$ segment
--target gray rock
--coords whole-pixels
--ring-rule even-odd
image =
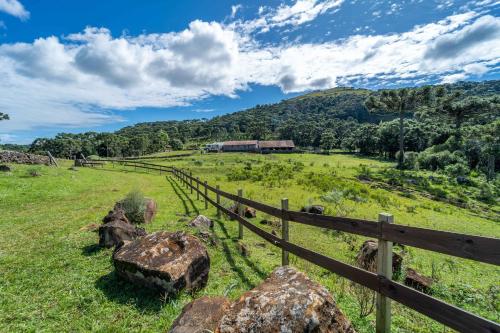
[[[297,332],[332,333],[355,333],[349,321],[342,313],[329,293],[324,287],[312,281],[304,274],[290,267],[279,267],[259,286],[241,296],[239,300],[233,303],[222,318],[215,333],[224,333],[256,332],[263,333],[288,332],[293,333]]]
[[[113,258],[115,268],[119,276],[133,283],[173,295],[185,288],[189,291],[200,289],[206,285],[210,267],[210,260],[205,246],[196,237],[180,232],[175,233],[160,231],[137,239],[122,246],[114,253]]]
[[[202,333],[213,332],[230,304],[229,300],[224,297],[212,297],[204,296],[187,304],[183,309],[181,313],[174,322],[168,332],[171,333]]]
[[[189,222],[188,226],[200,228],[212,228],[213,226],[213,222],[207,217],[203,215],[198,215],[198,216]]]
[[[110,222],[104,224],[100,226],[98,230],[99,236],[99,245],[102,247],[110,248],[121,244],[126,241],[131,241],[139,237],[145,236],[146,234],[145,230],[141,228],[138,228],[131,224],[122,220],[117,219]]]

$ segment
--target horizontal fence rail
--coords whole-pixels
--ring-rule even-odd
[[[372,237],[445,254],[500,266],[500,239],[441,231],[356,219],[320,215],[281,209],[221,190],[178,168],[130,160],[97,160],[104,162],[111,162],[126,166],[170,172],[174,175],[206,202],[216,207],[218,212],[224,213],[270,243],[288,252],[383,295],[425,315],[459,332],[500,333],[500,325],[494,322],[476,315],[385,277],[345,263],[304,248],[265,231],[238,214],[220,204],[220,197],[224,197],[239,204],[245,205],[280,219],[318,227],[341,231],[368,237]],[[216,194],[217,200],[210,198],[207,191]]]
[[[328,257],[284,240],[256,226],[240,215],[226,208],[209,197],[200,187],[204,187],[217,195],[250,207],[276,217],[304,224],[352,233],[364,236],[384,239],[419,248],[497,265],[500,265],[500,239],[446,232],[357,219],[333,217],[280,209],[223,191],[207,184],[184,171],[173,167],[172,172],[187,186],[194,190],[200,196],[219,210],[240,223],[248,229],[272,244],[297,256],[341,276],[388,297],[445,325],[461,332],[469,332],[500,333],[500,325],[392,280],[365,270]]]

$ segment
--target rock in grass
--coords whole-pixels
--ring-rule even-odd
[[[204,296],[187,304],[183,309],[181,313],[174,322],[168,332],[171,333],[202,333],[213,332],[230,304],[229,300],[224,297],[212,297]]]
[[[114,221],[119,220],[124,222],[130,224],[130,222],[126,216],[124,210],[116,207],[115,205],[115,207],[113,210],[109,211],[107,215],[103,218],[102,222],[104,223],[108,223]]]
[[[144,219],[144,223],[149,223],[153,220],[156,215],[157,211],[157,206],[156,202],[152,199],[146,198],[145,203]]]
[[[431,289],[431,287],[433,283],[434,282],[432,278],[424,276],[418,273],[418,272],[411,268],[407,268],[405,282],[404,280],[405,285],[409,286],[415,289],[425,293],[429,293]]]
[[[247,218],[255,218],[257,213],[255,209],[250,207],[245,207],[244,212],[244,216]]]
[[[104,224],[100,226],[98,231],[99,235],[99,246],[109,248],[120,245],[125,241],[131,241],[139,237],[145,236],[146,234],[145,230],[137,227],[125,221],[118,219],[109,222]]]
[[[363,244],[357,256],[357,265],[362,268],[369,271],[373,272],[377,272],[377,265],[378,243],[376,240],[366,240]],[[392,266],[393,274],[396,276],[400,274],[402,265],[403,257],[397,253],[393,252],[392,261]]]
[[[311,206],[306,206],[301,209],[301,212],[305,212],[308,213],[321,215],[324,213],[325,207],[321,205],[309,205]]]
[[[213,222],[207,217],[203,215],[198,215],[198,216],[189,222],[188,226],[200,228],[212,228],[213,226]]]
[[[180,232],[175,233],[160,231],[137,239],[125,244],[115,251],[113,257],[115,268],[119,276],[133,283],[173,295],[185,288],[189,291],[200,289],[206,285],[210,267],[210,260],[205,246],[196,237]]]
[[[239,300],[233,303],[221,320],[215,333],[256,332],[263,333],[286,332],[310,332],[325,333],[329,332],[346,333],[351,333],[355,332],[348,319],[344,316],[327,290],[322,286],[310,280],[305,274],[285,266],[276,269],[263,283],[252,290],[242,295]]]

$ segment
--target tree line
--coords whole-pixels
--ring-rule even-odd
[[[448,168],[448,172],[461,173],[476,169],[490,175],[499,170],[499,111],[500,81],[486,81],[481,83],[471,82],[426,87],[371,91],[366,89],[338,88],[310,93],[274,104],[258,105],[250,109],[208,119],[142,123],[123,128],[113,133],[102,133],[90,132],[79,134],[62,133],[53,138],[38,138],[30,145],[29,151],[39,153],[49,150],[57,157],[71,158],[78,154],[108,157],[139,156],[171,149],[197,148],[206,142],[247,139],[265,140],[282,139],[292,139],[300,149],[322,150],[327,151],[337,149],[390,159],[397,159],[399,168],[422,168],[434,170]]]

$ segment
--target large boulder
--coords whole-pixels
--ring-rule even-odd
[[[204,296],[187,304],[183,309],[181,313],[174,322],[168,332],[171,333],[200,333],[213,332],[230,304],[227,298],[223,297],[212,297]]]
[[[366,240],[363,244],[357,256],[357,265],[362,268],[369,271],[373,272],[377,272],[377,263],[378,245],[378,241],[374,240]],[[397,276],[401,273],[401,269],[402,265],[403,257],[397,253],[393,252],[392,257],[392,265],[393,275]]]
[[[109,248],[119,245],[126,241],[131,241],[139,237],[145,236],[147,234],[144,229],[138,228],[131,224],[122,220],[117,219],[110,222],[104,224],[100,226],[98,231],[99,235],[99,246]]]
[[[116,211],[120,210],[124,211],[124,213],[129,215],[129,221],[132,223],[149,223],[153,220],[156,215],[157,211],[157,205],[154,200],[149,198],[144,198],[144,211],[142,215],[137,215],[140,213],[127,211],[126,206],[123,202],[124,200],[115,203],[113,210]]]
[[[118,220],[130,224],[130,223],[125,214],[124,210],[115,206],[114,210],[109,211],[107,215],[103,218],[102,223],[107,223]]]
[[[406,273],[406,277],[404,281],[405,285],[409,286],[422,292],[426,293],[430,293],[433,282],[434,282],[432,278],[420,274],[415,270],[411,268],[407,268]]]
[[[304,206],[301,210],[301,212],[305,212],[308,213],[321,215],[324,213],[325,207],[321,205],[312,205],[308,206]]]
[[[351,333],[355,332],[348,319],[344,316],[327,290],[322,286],[312,281],[304,274],[288,266],[278,268],[259,286],[241,296],[239,300],[233,303],[222,318],[215,333],[255,332],[264,333],[287,332],[306,332],[325,333],[329,332],[346,333]]]
[[[213,226],[213,222],[207,217],[203,215],[198,215],[197,217],[191,220],[188,224],[188,226],[200,228],[212,228]]]
[[[175,233],[160,231],[137,239],[125,244],[115,251],[113,257],[115,268],[119,276],[133,283],[164,292],[170,295],[174,295],[184,288],[191,291],[204,287],[207,283],[210,266],[210,260],[205,246],[196,237],[180,232]]]

